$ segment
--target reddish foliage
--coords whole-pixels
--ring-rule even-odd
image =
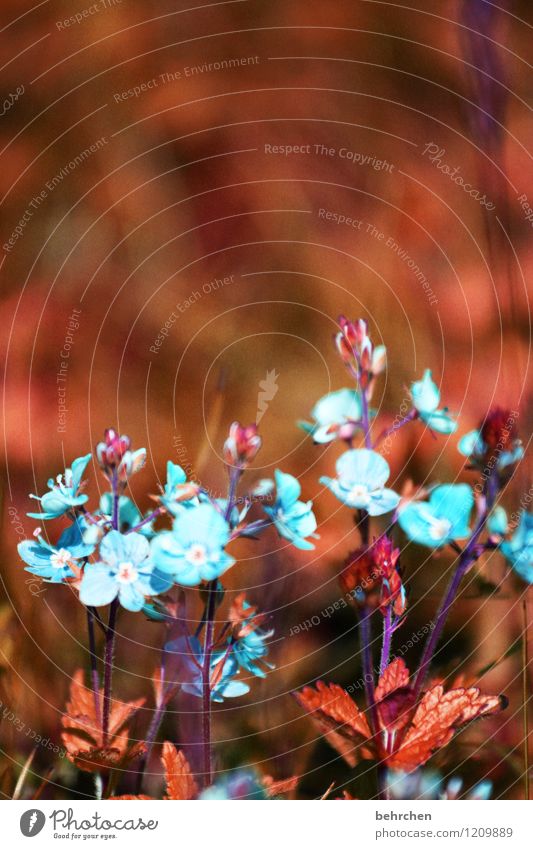
[[[82,770],[90,772],[110,770],[123,765],[144,752],[144,743],[130,744],[126,724],[143,704],[144,699],[128,702],[113,700],[111,705],[108,738],[105,742],[101,723],[103,695],[101,690],[99,704],[99,714],[97,718],[94,693],[83,684],[83,670],[77,670],[73,677],[70,692],[70,699],[66,706],[66,711],[61,720],[63,728],[62,740],[67,752],[68,759]]]
[[[347,693],[337,685],[318,682],[315,689],[308,687],[296,695],[297,700],[312,716],[313,720],[332,745],[351,764],[356,763],[356,756],[376,759],[386,763],[389,768],[411,771],[423,765],[434,753],[448,744],[458,729],[479,717],[497,713],[505,707],[506,701],[500,696],[482,695],[477,687],[458,687],[445,692],[441,683],[433,685],[415,705],[413,691],[408,687],[409,673],[402,659],[396,659],[387,668],[381,677],[375,691],[379,724],[378,733],[373,736],[365,717]]]

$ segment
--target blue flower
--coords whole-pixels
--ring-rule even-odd
[[[428,368],[424,373],[422,380],[413,383],[410,389],[413,405],[418,412],[419,416],[432,430],[445,434],[452,434],[457,428],[457,423],[449,414],[446,408],[439,410],[438,406],[440,402],[440,393],[438,388],[432,379],[431,372]]]
[[[484,460],[490,447],[485,443],[482,437],[481,429],[476,429],[467,433],[459,440],[458,447],[459,453],[468,458],[471,463],[478,465],[484,465]],[[524,455],[524,450],[519,440],[517,439],[511,443],[511,450],[499,451],[496,465],[498,469],[502,470],[508,466],[517,463]]]
[[[49,479],[48,484],[50,491],[40,498],[34,495],[29,496],[41,502],[43,513],[27,513],[30,518],[47,520],[56,518],[62,515],[72,508],[80,506],[88,500],[88,496],[79,493],[82,476],[91,457],[90,453],[73,461],[71,468],[67,468],[63,475],[59,475],[55,479]]]
[[[444,780],[440,772],[427,769],[418,769],[410,773],[399,771],[388,771],[386,777],[387,789],[391,798],[397,800],[455,800],[459,798],[463,787],[463,781],[460,777],[454,776],[444,785]],[[462,797],[469,800],[489,800],[492,790],[492,781],[486,780],[477,784]]]
[[[168,460],[167,465],[167,479],[160,500],[162,504],[168,512],[175,516],[184,510],[199,505],[199,500],[197,496],[199,488],[196,484],[190,482],[187,486],[187,477],[186,473],[182,467]]]
[[[471,800],[478,800],[485,801],[491,798],[493,787],[493,783],[489,780],[485,780],[480,782],[467,794],[465,798]],[[447,798],[451,798],[449,795]],[[450,781],[448,787],[451,783]]]
[[[202,671],[204,660],[204,652],[199,640],[194,637],[181,637],[165,644],[165,651],[177,656],[177,664],[182,680],[181,689],[188,694],[202,699],[203,693]],[[226,698],[238,697],[249,692],[250,688],[244,681],[235,680],[239,673],[238,665],[235,658],[225,650],[219,650],[213,653],[210,664],[211,690],[211,700],[220,703]]]
[[[515,571],[527,582],[533,583],[533,514],[524,511],[521,516],[519,524],[511,540],[502,543],[500,547],[502,552]]]
[[[39,535],[36,540],[25,540],[18,545],[18,551],[21,558],[28,564],[27,571],[42,578],[47,582],[60,583],[70,578],[76,577],[76,561],[89,556],[94,551],[94,545],[86,544],[83,539],[83,534],[85,527],[85,521],[79,518],[61,534],[56,547],[47,542]]]
[[[339,438],[344,439],[351,439],[360,424],[362,409],[359,393],[353,389],[344,388],[325,395],[316,403],[311,412],[314,423],[300,422],[301,427],[313,436],[314,442],[324,444]]]
[[[241,769],[230,773],[220,778],[212,785],[202,791],[199,798],[203,800],[215,801],[242,800],[268,800],[268,794],[265,785],[260,776],[250,769],[245,770]]]
[[[353,449],[346,452],[339,457],[336,463],[337,477],[333,479],[326,477],[320,478],[320,482],[327,486],[340,501],[353,508],[366,510],[371,516],[377,516],[395,510],[400,500],[400,496],[392,490],[383,487],[390,476],[390,469],[386,460],[378,453],[369,449]]]
[[[276,496],[273,506],[264,506],[264,510],[271,518],[280,536],[290,542],[297,548],[303,550],[314,549],[314,545],[306,538],[311,536],[316,537],[317,522],[312,509],[312,501],[304,502],[298,500],[301,493],[301,487],[297,479],[279,470],[275,470]]]
[[[86,566],[80,588],[80,601],[87,606],[103,606],[111,603],[117,596],[122,606],[131,611],[140,611],[145,603],[145,597],[160,594],[169,588],[172,582],[155,568],[149,557],[149,544],[147,539],[138,533],[123,534],[113,529],[105,536],[100,545],[100,561]]]
[[[410,502],[404,509],[400,511],[398,520],[400,525],[409,538],[415,542],[432,548],[441,547],[455,540],[464,538],[469,536],[471,532],[468,524],[474,501],[472,490],[467,484],[445,484],[435,488],[430,495],[429,502]]]
[[[244,600],[242,604],[243,613],[246,617],[246,611],[250,610],[250,615],[239,622],[236,628],[236,636],[229,639],[228,644],[232,646],[232,650],[238,666],[250,672],[254,675],[262,678],[266,677],[266,673],[257,661],[262,661],[269,670],[275,667],[264,659],[268,655],[269,649],[266,641],[275,634],[273,630],[265,631],[258,627],[256,623],[256,608]]]
[[[487,522],[487,527],[490,534],[501,536],[506,535],[508,528],[508,521],[506,512],[503,507],[498,505],[494,507],[489,516]]]
[[[174,521],[172,531],[163,532],[157,535],[152,542],[152,556],[158,568],[171,575],[178,584],[185,586],[197,586],[202,580],[209,581],[219,577],[233,565],[236,560],[224,551],[224,546],[228,543],[230,536],[229,525],[215,507],[210,504],[201,504],[187,510],[180,512]]]

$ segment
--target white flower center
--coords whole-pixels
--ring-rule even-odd
[[[207,560],[207,551],[204,545],[198,543],[190,546],[186,553],[186,558],[191,564],[196,566],[200,566],[205,564]]]
[[[137,570],[131,562],[127,561],[128,562],[120,562],[118,565],[118,570],[116,578],[118,582],[126,584],[131,583],[137,580],[138,576]]]
[[[432,519],[430,522],[429,534],[432,539],[439,540],[446,538],[449,534],[452,524],[448,519]]]
[[[68,564],[71,559],[71,555],[69,551],[65,548],[61,548],[56,552],[52,553],[50,557],[50,562],[53,568],[60,569],[64,568]]]
[[[369,502],[369,494],[368,487],[362,484],[358,484],[353,487],[350,491],[350,498],[354,501],[358,501]]]

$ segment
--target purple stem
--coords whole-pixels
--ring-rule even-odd
[[[117,473],[118,472],[114,471],[111,483],[112,483],[113,496],[112,519],[112,525],[113,529],[118,530],[119,528],[119,501],[118,484]]]
[[[118,597],[111,602],[109,616],[105,639],[104,660],[104,684],[102,730],[103,740],[103,745],[106,746],[108,741],[111,706],[113,660],[114,655],[116,618],[118,609]],[[119,499],[117,474],[115,470],[112,477],[113,499],[112,525],[114,530],[118,530],[119,522]]]
[[[102,730],[103,736],[103,745],[106,746],[108,741],[110,713],[111,709],[112,676],[115,638],[115,628],[118,605],[118,599],[114,599],[110,606],[109,618],[106,635],[104,654],[104,685],[103,708]]]
[[[91,676],[95,710],[96,727],[99,729],[101,726],[100,695],[99,672],[98,674],[96,647],[94,624],[94,617],[91,609],[87,607],[87,620],[88,632],[89,648],[91,663]]]
[[[396,422],[390,427],[383,430],[379,435],[375,442],[374,447],[375,448],[379,445],[381,441],[397,431],[405,425],[414,420],[418,417],[418,411],[413,408],[405,417]]]
[[[150,514],[135,526],[126,531],[126,534],[137,532],[141,528],[154,520],[165,511],[162,509],[164,508],[158,507]]]
[[[226,512],[225,515],[225,519],[229,522],[235,501],[237,486],[243,471],[239,466],[231,468],[230,478]]]
[[[154,743],[158,733],[164,714],[166,708],[167,700],[165,692],[166,656],[165,650],[163,647],[161,657],[160,673],[161,697],[157,705],[147,732],[145,743],[146,749],[137,777],[137,795],[141,792],[144,775],[146,767],[150,759]]]
[[[231,534],[231,539],[235,539],[243,535],[243,532],[249,533],[250,532],[255,534],[260,532],[266,528],[271,525],[273,520],[269,518],[264,520],[262,519],[251,523],[240,529],[235,529]]]
[[[210,678],[213,647],[214,621],[215,606],[217,589],[217,578],[209,583],[206,610],[204,638],[204,653],[202,673],[202,694],[203,714],[202,719],[203,741],[203,761],[204,787],[211,786],[213,779],[212,761],[211,722],[211,682]]]
[[[380,662],[380,674],[383,674],[389,663],[392,635],[393,631],[392,614],[392,608],[390,603],[387,607],[383,624],[383,635],[382,648]]]
[[[214,617],[216,609],[217,587],[219,581],[215,579],[209,583],[205,615],[204,644],[202,678],[202,700],[203,760],[204,786],[210,786],[213,780],[211,727],[211,663],[214,645]],[[225,520],[229,522],[235,501],[237,486],[243,470],[238,467],[231,468]]]
[[[371,648],[371,611],[367,608],[363,608],[361,612],[359,626],[360,640],[362,656],[362,664],[365,694],[367,704],[369,712],[370,726],[373,735],[376,739],[380,732],[379,719],[375,698],[373,668]],[[386,799],[386,792],[385,788],[386,778],[386,770],[384,764],[378,763],[377,769],[378,787],[378,799]]]
[[[370,433],[369,411],[368,406],[368,400],[366,390],[361,387],[362,422],[364,435],[364,441],[366,449],[372,449],[372,443]]]
[[[364,607],[361,611],[359,626],[360,641],[362,658],[362,665],[365,693],[370,719],[370,724],[374,734],[378,733],[379,727],[375,701],[373,667],[371,649],[371,612],[368,608]]]
[[[472,564],[477,558],[476,547],[479,537],[483,531],[489,514],[494,502],[498,488],[497,476],[490,477],[487,482],[486,505],[466,546],[460,555],[456,569],[449,583],[437,615],[435,625],[426,642],[418,670],[413,683],[413,690],[416,699],[419,696],[424,683],[438,643],[442,634],[450,608],[455,600],[462,579]]]
[[[367,510],[361,509],[358,514],[359,521],[358,528],[361,536],[361,540],[364,546],[368,546],[370,537],[370,518]]]

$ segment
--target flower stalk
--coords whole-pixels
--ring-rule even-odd
[[[437,615],[434,628],[429,635],[425,645],[419,667],[413,683],[414,695],[418,698],[425,682],[435,651],[440,639],[450,610],[456,598],[462,579],[479,555],[477,551],[477,545],[479,538],[485,527],[487,519],[494,504],[498,489],[497,475],[490,475],[487,480],[485,489],[485,503],[477,524],[467,544],[459,556],[458,563],[446,590]]]

